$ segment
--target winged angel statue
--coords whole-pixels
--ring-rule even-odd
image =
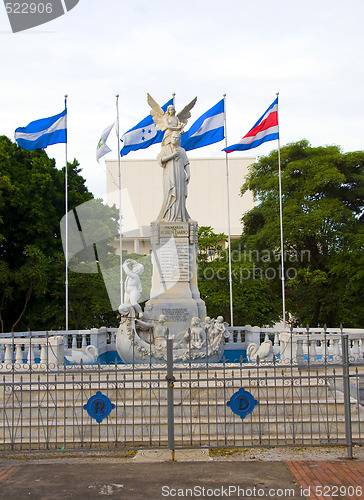
[[[164,197],[162,207],[157,220],[170,222],[175,221],[188,221],[190,218],[186,208],[187,188],[190,177],[190,173],[189,162],[185,150],[181,147],[180,142],[181,135],[188,119],[191,116],[190,111],[196,103],[197,97],[192,100],[177,116],[173,105],[169,105],[165,114],[163,110],[149,94],[147,94],[148,103],[151,108],[151,114],[158,130],[164,130],[164,135],[161,150],[157,158],[159,164],[163,169],[163,191]]]

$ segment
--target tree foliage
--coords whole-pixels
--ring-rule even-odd
[[[208,315],[212,317],[223,315],[226,321],[231,323],[230,306],[229,259],[228,249],[224,245],[228,238],[224,233],[216,234],[210,226],[201,226],[199,230],[199,237],[198,241],[199,251],[198,283],[201,298],[205,301]],[[231,265],[233,305],[233,317],[235,325],[241,325],[248,324],[260,326],[271,324],[279,317],[272,304],[271,293],[264,277],[255,276],[252,263],[237,243],[231,247]]]
[[[296,322],[313,326],[322,325],[337,326],[340,322],[348,326],[362,326],[364,318],[362,300],[364,290],[363,286],[364,180],[364,151],[344,153],[336,146],[312,147],[306,140],[284,146],[281,150],[284,250],[287,308]],[[244,228],[241,243],[248,251],[258,251],[254,260],[265,273],[268,268],[277,270],[275,278],[267,281],[278,306],[280,302],[281,290],[279,254],[280,246],[278,163],[278,152],[274,151],[270,155],[260,158],[251,168],[242,189],[242,194],[249,190],[253,192],[257,205],[242,217]],[[265,260],[262,255],[270,255]]]
[[[2,332],[65,328],[65,262],[60,231],[60,221],[65,213],[65,169],[56,169],[54,160],[49,158],[44,150],[27,151],[19,147],[5,136],[0,136],[0,327]],[[117,316],[111,310],[103,282],[97,274],[83,275],[70,272],[69,287],[71,302],[70,328],[83,328],[87,326],[98,326],[95,315],[108,314],[111,320]],[[70,210],[92,199],[93,195],[88,191],[78,163],[74,161],[68,164],[68,198]]]
[[[294,322],[301,324],[337,326],[341,321],[345,326],[362,327],[364,322],[362,298],[364,290],[364,152],[343,153],[337,146],[312,147],[306,140],[284,146],[281,150],[283,215],[286,288],[286,304]],[[59,222],[65,213],[64,190],[64,168],[59,171],[44,150],[25,151],[3,135],[0,139],[0,331],[65,329],[65,264]],[[258,204],[243,216],[244,230],[240,241],[232,245],[232,283],[234,307],[234,324],[270,325],[281,317],[280,241],[278,171],[278,151],[273,151],[270,155],[260,158],[251,168],[241,193],[251,189]],[[93,209],[100,214],[93,227],[95,241],[104,234],[103,244],[76,255],[69,276],[69,328],[81,329],[105,325],[117,326],[117,314],[112,311],[101,272],[83,273],[87,266],[85,255],[89,253],[111,266],[118,266],[118,257],[110,243],[117,231],[117,214],[115,210],[104,206],[99,199]],[[214,234],[212,227],[200,227],[199,232],[199,289],[210,316],[223,315],[228,322],[230,318],[229,281],[229,263],[225,234]],[[69,211],[83,204],[85,214],[93,197],[85,185],[78,163],[75,159],[68,167]],[[143,263],[143,300],[148,298],[152,270],[149,256],[129,256]]]

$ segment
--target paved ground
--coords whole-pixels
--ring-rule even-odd
[[[287,452],[287,460],[271,461],[236,454],[210,457],[207,450],[176,450],[175,461],[171,461],[171,452],[153,450],[138,452],[135,458],[119,454],[89,455],[51,456],[15,456],[3,457],[0,461],[0,500],[22,500],[26,498],[39,500],[78,499],[94,499],[110,496],[116,499],[209,498],[239,498],[252,499],[259,498],[280,499],[284,498],[303,499],[364,499],[364,458],[356,458],[351,460],[337,456],[328,460],[324,454],[319,455],[324,459],[304,460],[293,460],[291,454]],[[319,456],[312,448],[311,457]]]

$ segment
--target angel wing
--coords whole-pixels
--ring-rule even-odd
[[[156,128],[159,130],[164,130],[167,128],[165,127],[164,114],[165,114],[163,110],[158,104],[151,96],[148,92],[147,95],[147,99],[148,103],[151,108],[150,114],[152,115],[154,123],[156,124]]]
[[[197,100],[197,97],[195,97],[190,103],[183,108],[181,112],[179,112],[177,116],[181,123],[187,124],[187,121],[191,116],[190,110],[193,108]]]

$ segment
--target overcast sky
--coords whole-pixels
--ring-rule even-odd
[[[15,128],[27,125],[30,121],[59,113],[63,110],[64,94],[68,92],[68,159],[78,158],[89,188],[96,196],[103,196],[105,187],[105,161],[96,162],[95,151],[102,130],[116,119],[115,94],[120,94],[120,133],[124,133],[149,113],[146,97],[147,91],[162,105],[175,91],[177,112],[194,97],[198,97],[189,125],[227,93],[227,131],[229,144],[237,142],[253,125],[280,92],[279,109],[281,145],[306,138],[314,145],[338,144],[347,152],[364,148],[363,120],[364,98],[363,86],[364,2],[357,0],[306,0],[302,2],[291,0],[182,0],[80,0],[78,5],[67,14],[51,22],[25,32],[12,34],[4,7],[0,4],[0,52],[1,68],[0,91],[0,133],[13,139]],[[189,152],[189,156],[221,156],[222,142]],[[56,158],[58,168],[64,165],[64,144],[47,147],[47,155]],[[231,153],[242,156],[263,155],[278,147],[275,140],[247,153]],[[161,147],[157,145],[146,150],[129,153],[128,158],[154,158]],[[111,135],[108,142],[113,151],[107,158],[116,158],[116,135]]]

